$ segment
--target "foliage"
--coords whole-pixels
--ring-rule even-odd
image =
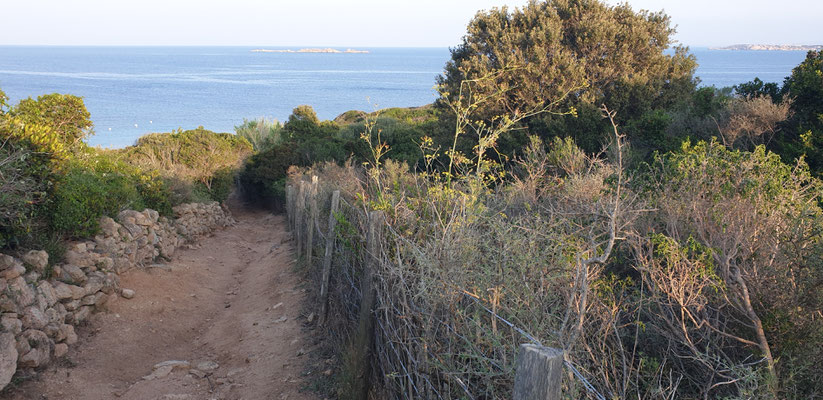
[[[50,206],[51,213],[49,218],[55,229],[73,238],[90,237],[97,233],[99,217],[106,215],[115,215],[120,211],[127,208],[141,210],[146,207],[139,194],[131,181],[126,176],[119,174],[99,174],[79,166],[71,165],[56,183]]]
[[[438,79],[442,95],[438,104],[443,105],[442,99],[457,96],[463,82],[489,76],[495,76],[474,89],[474,96],[487,97],[499,93],[506,93],[502,100],[480,105],[477,111],[481,119],[497,115],[512,115],[539,108],[568,95],[567,101],[557,106],[584,108],[584,104],[592,105],[595,110],[589,123],[599,124],[599,130],[579,132],[594,137],[581,142],[586,150],[594,153],[609,138],[608,127],[599,117],[599,106],[604,103],[617,112],[622,121],[637,117],[654,108],[670,107],[689,96],[695,86],[692,77],[696,64],[685,48],[675,46],[673,55],[663,51],[672,46],[670,18],[661,13],[635,12],[626,4],[611,6],[598,0],[551,0],[547,1],[532,1],[522,8],[512,11],[504,7],[478,13],[470,23],[462,44],[452,50],[452,59],[446,65],[445,74]],[[573,130],[532,131],[544,137],[568,135]],[[572,119],[549,114],[538,117],[551,121]],[[593,141],[592,147],[583,142]]]
[[[65,146],[71,146],[92,133],[92,123],[89,118],[90,114],[86,109],[82,98],[75,96],[56,93],[40,96],[36,100],[29,98],[22,100],[9,111],[9,115],[17,120],[20,125],[31,126],[49,127],[60,143]]]
[[[236,135],[245,139],[252,144],[254,151],[258,152],[278,144],[283,141],[282,134],[283,126],[276,119],[270,121],[263,118],[255,120],[244,120],[243,124],[235,127],[235,131]]]
[[[810,51],[804,61],[793,69],[791,76],[785,79],[783,88],[784,96],[791,99],[791,109],[793,116],[781,133],[776,148],[786,161],[802,157],[806,160],[814,173],[819,176],[823,171],[823,152],[819,149],[823,148],[823,52]]]
[[[27,149],[21,148],[15,148],[10,142],[6,141],[0,144],[0,248],[4,248],[13,244],[32,230],[33,222],[31,212],[31,205],[39,201],[45,194],[42,186],[27,168],[27,159],[31,156]]]
[[[225,200],[226,191],[233,179],[227,172],[227,169],[237,168],[247,156],[252,153],[252,146],[245,138],[226,133],[214,133],[200,127],[194,130],[149,134],[140,138],[135,145],[113,152],[122,160],[141,169],[169,179],[174,179],[196,185],[202,185],[206,194],[214,195],[213,199],[220,201]]]

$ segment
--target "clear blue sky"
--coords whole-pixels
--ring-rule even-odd
[[[518,6],[525,4],[526,0],[275,0],[14,0],[2,4],[0,45],[222,45],[275,46],[331,46],[344,47],[393,46],[446,47],[458,44],[468,22],[477,10],[503,5]],[[820,44],[823,40],[820,24],[823,19],[823,0],[629,0],[634,9],[666,10],[678,28],[677,39],[683,44],[697,46],[745,43],[795,44]]]

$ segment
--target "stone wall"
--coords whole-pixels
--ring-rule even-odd
[[[18,258],[0,253],[0,390],[9,383],[17,369],[40,367],[49,363],[51,359],[65,355],[69,346],[78,342],[74,326],[86,320],[91,313],[104,309],[111,296],[122,295],[127,298],[134,294],[119,289],[119,274],[133,268],[139,268],[163,260],[170,260],[177,248],[217,229],[231,225],[235,222],[228,211],[216,202],[184,204],[174,208],[174,220],[159,216],[156,211],[148,209],[141,212],[130,210],[120,212],[116,220],[104,216],[100,221],[101,232],[92,239],[69,244],[63,262],[48,268],[48,254],[44,251],[31,251]]]

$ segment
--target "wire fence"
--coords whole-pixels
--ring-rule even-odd
[[[287,186],[286,199],[289,224],[298,245],[297,251],[309,277],[320,287],[328,285],[327,298],[318,298],[324,305],[320,318],[329,336],[338,339],[342,348],[351,343],[356,334],[364,298],[363,278],[369,265],[374,266],[373,275],[375,301],[373,311],[373,351],[367,359],[371,392],[382,398],[405,399],[470,399],[509,398],[515,374],[514,359],[519,345],[527,341],[539,345],[540,341],[517,322],[517,314],[498,304],[488,304],[486,298],[439,279],[428,267],[432,253],[390,223],[383,224],[374,255],[368,253],[369,211],[362,200],[344,193],[335,209],[330,198],[339,185],[296,175]],[[606,400],[575,366],[566,361],[565,366],[587,391],[587,398]],[[323,269],[328,254],[331,260],[326,279]],[[328,243],[333,245],[330,252],[323,253]],[[437,293],[436,301],[425,293]]]

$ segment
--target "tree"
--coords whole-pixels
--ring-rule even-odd
[[[495,93],[504,94],[500,100],[481,105],[479,114],[490,118],[496,115],[515,115],[537,109],[568,94],[568,100],[557,107],[566,107],[587,104],[597,110],[603,101],[625,120],[642,114],[651,108],[674,104],[682,94],[690,94],[694,87],[693,73],[696,66],[695,60],[682,46],[675,46],[672,55],[664,51],[674,44],[671,37],[674,32],[669,17],[660,12],[634,11],[626,4],[610,6],[599,0],[559,0],[533,1],[522,8],[511,11],[506,7],[478,13],[470,23],[462,44],[452,50],[452,58],[445,67],[445,74],[437,79],[443,93],[439,102],[442,109],[445,99],[459,96],[461,82],[488,76],[496,77],[473,86],[473,95],[479,97],[493,97]],[[600,119],[598,111],[592,114]]]
[[[20,101],[9,113],[26,125],[48,126],[63,144],[71,145],[92,134],[92,122],[88,111],[85,106],[82,98],[75,96],[55,93],[39,96],[36,100],[29,98]]]
[[[784,136],[779,140],[778,147],[779,152],[787,162],[801,156],[805,158],[813,173],[819,176],[823,171],[823,126],[823,51],[809,51],[805,60],[792,70],[792,74],[785,79],[783,88],[784,96],[792,100],[791,109],[794,115],[788,123],[788,128],[783,130]]]

